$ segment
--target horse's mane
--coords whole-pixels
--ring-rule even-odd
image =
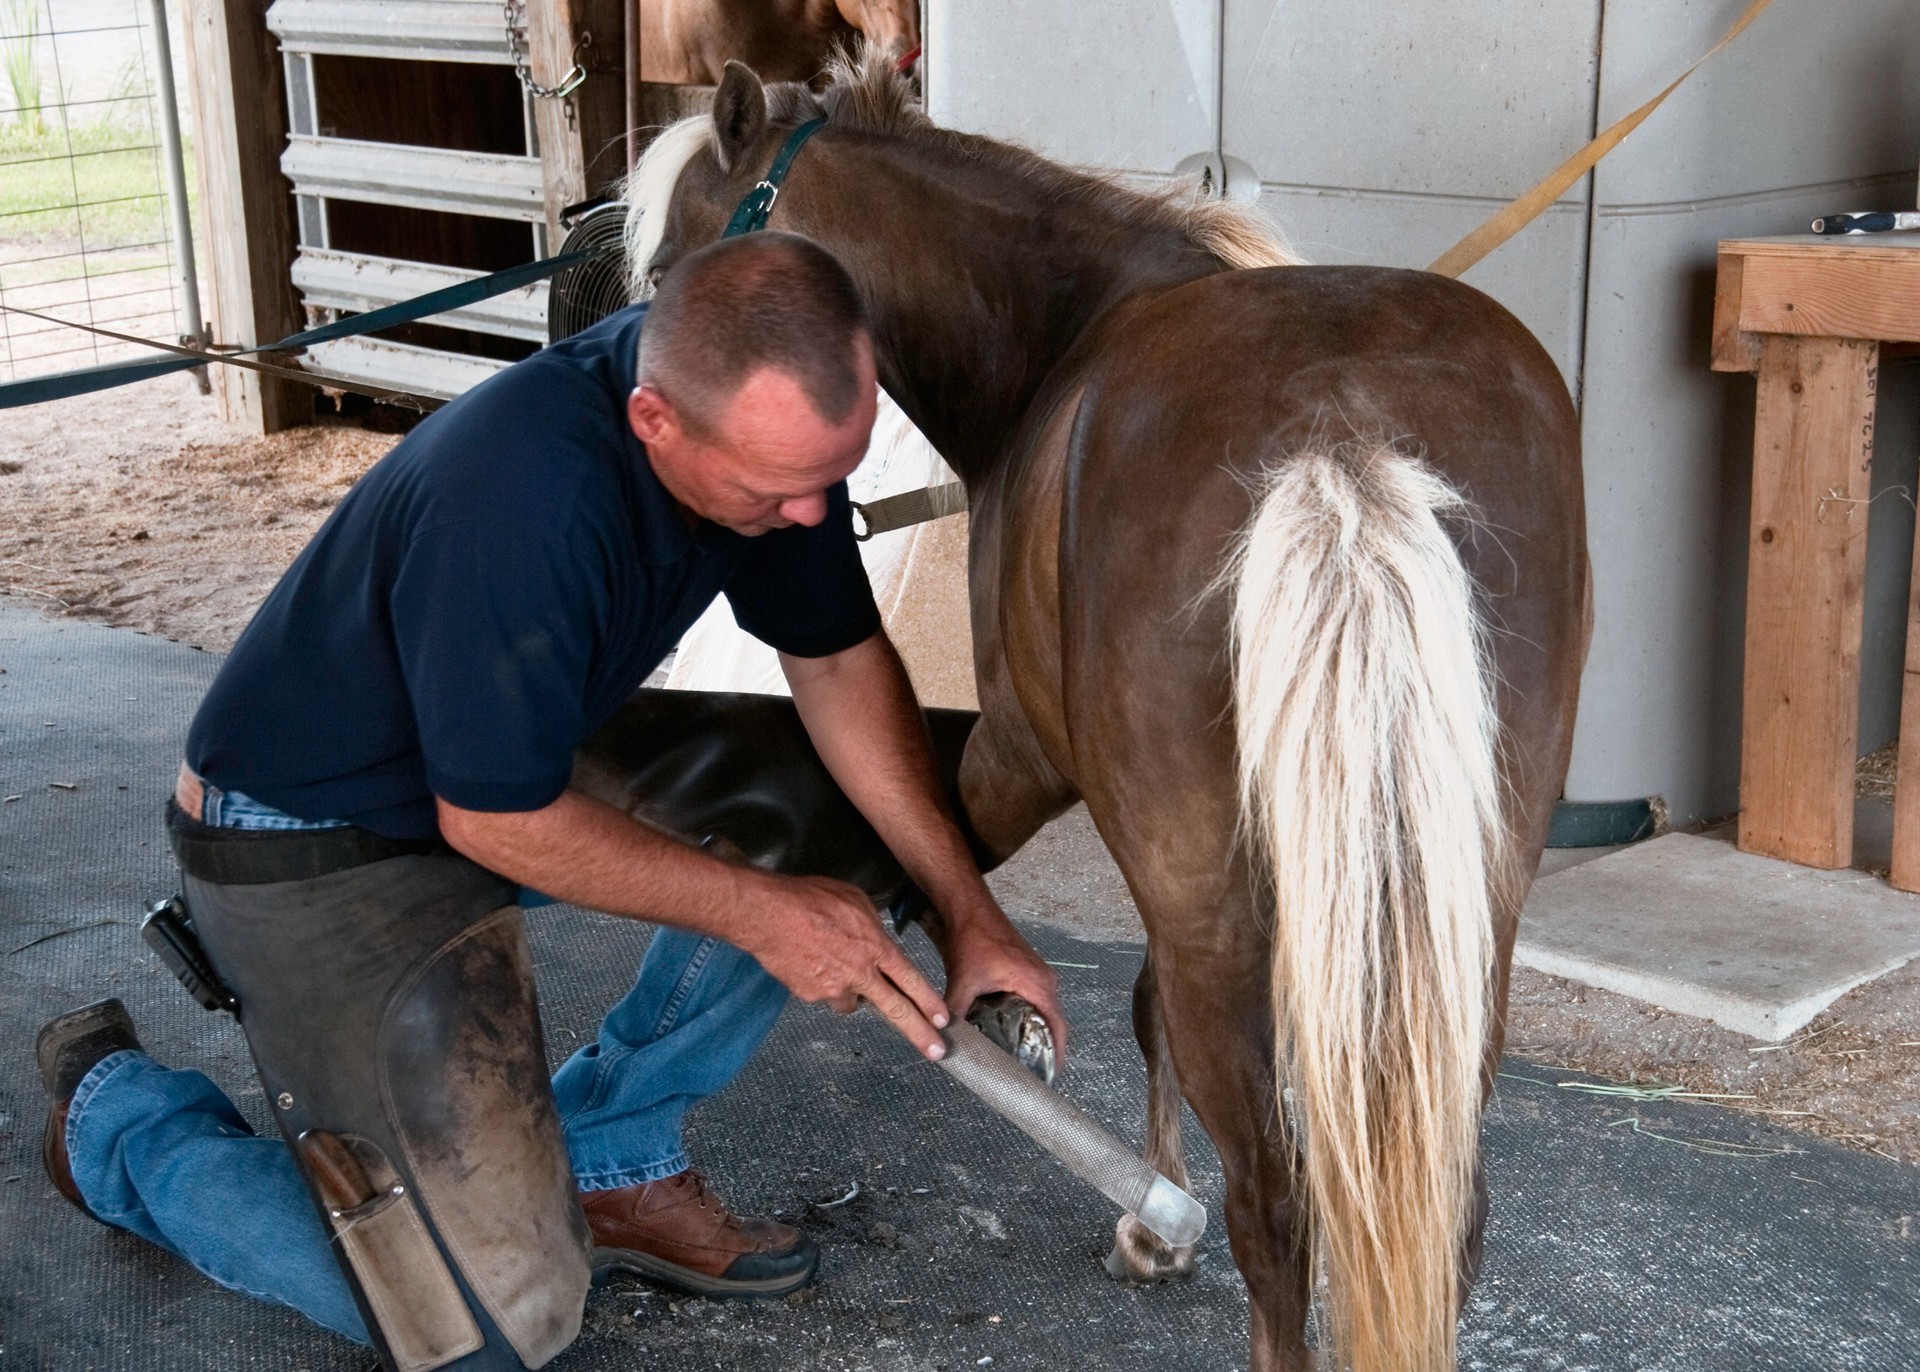
[[[886,54],[874,49],[858,55],[839,49],[829,63],[827,87],[818,91],[794,82],[768,86],[769,117],[778,123],[794,123],[825,116],[837,127],[933,147],[961,148],[969,158],[1032,184],[1050,199],[1066,199],[1105,206],[1123,221],[1142,227],[1176,232],[1232,270],[1304,263],[1265,215],[1250,206],[1199,196],[1190,180],[1153,193],[1132,188],[1110,177],[1061,167],[1019,146],[940,128],[913,102],[910,88]],[[626,197],[631,207],[626,237],[635,299],[645,296],[647,264],[660,240],[666,206],[674,184],[690,160],[708,145],[712,121],[702,114],[669,126],[647,150],[627,183]]]
[[[686,117],[667,127],[650,143],[626,181],[623,194],[628,206],[624,235],[629,277],[630,298],[637,301],[650,296],[649,265],[664,235],[666,213],[676,183],[694,157],[711,143],[712,119],[706,114]]]
[[[1140,226],[1173,230],[1232,269],[1296,265],[1304,263],[1269,218],[1255,208],[1226,200],[1200,197],[1190,178],[1157,192],[1137,190],[1107,176],[1065,168],[1017,145],[940,128],[926,116],[888,54],[873,48],[858,53],[838,48],[828,64],[826,87],[817,91],[798,83],[768,87],[769,115],[776,122],[798,122],[824,115],[838,128],[925,144],[963,147],[969,157],[1032,184],[1052,198],[1069,198],[1105,206],[1124,220]]]

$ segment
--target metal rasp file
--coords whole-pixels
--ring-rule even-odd
[[[972,1094],[1035,1140],[1076,1175],[1136,1217],[1149,1230],[1174,1247],[1190,1246],[1200,1238],[1206,1228],[1206,1211],[1194,1198],[1163,1176],[1094,1119],[1044,1083],[971,1024],[959,1019],[942,1031],[949,1052],[937,1064]]]

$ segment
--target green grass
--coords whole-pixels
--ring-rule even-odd
[[[18,123],[32,132],[42,131],[45,122],[40,108],[42,86],[36,51],[40,17],[39,0],[0,0],[0,23],[8,36],[0,40],[0,72],[4,75]]]
[[[171,226],[147,72],[138,53],[128,57],[102,97],[64,106],[33,68],[33,31],[20,18],[38,7],[35,0],[0,0],[0,285],[10,306],[66,318],[89,317],[135,333],[166,332],[175,308],[173,274],[169,270]],[[75,343],[58,328],[15,320],[0,351],[0,374],[69,366],[85,358],[60,344]],[[186,148],[189,214],[198,216],[191,148]]]
[[[15,123],[0,128],[0,256],[17,256],[3,251],[5,246],[84,241],[89,250],[164,238],[168,229],[160,164],[149,132],[102,121],[68,131],[56,117],[38,134]]]

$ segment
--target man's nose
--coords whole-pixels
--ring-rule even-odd
[[[827,512],[827,500],[824,492],[810,496],[783,501],[777,509],[780,517],[794,524],[811,527],[823,522]]]

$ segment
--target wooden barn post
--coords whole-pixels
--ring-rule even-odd
[[[543,172],[550,252],[557,250],[562,233],[559,217],[563,209],[615,188],[625,169],[624,0],[528,0],[526,41],[533,80],[546,88],[556,86],[577,62],[587,68],[587,78],[574,93],[562,98],[536,98],[535,110]]]
[[[268,0],[186,0],[190,82],[207,254],[205,277],[209,284],[212,339],[218,345],[247,346],[275,340],[298,330],[303,321],[290,273],[295,246],[291,190],[278,165],[288,137],[283,67],[265,20]],[[312,420],[312,392],[298,383],[229,366],[209,368],[223,419],[257,433],[272,433]]]

